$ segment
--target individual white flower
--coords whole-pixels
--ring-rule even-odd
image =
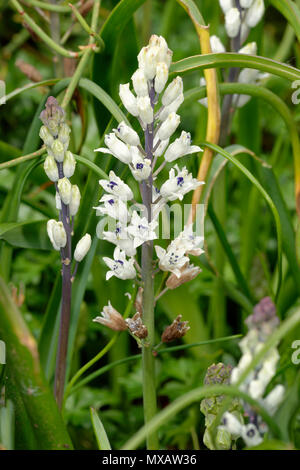
[[[142,69],[138,68],[134,73],[131,78],[132,80],[134,89],[137,96],[148,96],[148,85],[147,80]]]
[[[235,38],[238,34],[240,30],[241,24],[241,16],[239,10],[236,8],[232,8],[226,12],[225,17],[225,25],[226,31],[229,37],[231,38]]]
[[[181,136],[172,143],[170,145],[166,151],[164,157],[167,162],[171,162],[185,155],[188,155],[197,152],[204,151],[200,147],[195,145],[191,145],[191,136],[189,132],[182,131]]]
[[[90,234],[87,233],[79,240],[76,246],[74,254],[74,258],[77,262],[81,262],[88,252],[91,246],[91,238]]]
[[[41,126],[39,133],[40,138],[42,139],[44,143],[47,147],[51,147],[53,143],[54,139],[53,137],[46,126],[42,125],[44,126]]]
[[[248,424],[243,426],[242,429],[241,436],[243,439],[247,447],[251,447],[256,446],[262,443],[263,439],[260,434],[259,431],[255,425],[251,423]]]
[[[129,216],[126,203],[122,200],[117,197],[108,194],[104,194],[99,202],[104,204],[98,206],[93,208],[97,210],[97,215],[106,215],[125,224],[128,222]]]
[[[57,165],[55,160],[53,156],[52,155],[48,155],[45,160],[44,165],[44,170],[47,176],[50,180],[54,182],[58,181],[59,177],[59,175]]]
[[[162,141],[168,139],[174,133],[178,126],[180,122],[180,116],[178,115],[174,112],[172,112],[168,117],[161,125],[158,130],[157,134],[158,138]]]
[[[68,178],[66,177],[59,179],[57,185],[60,197],[62,201],[65,205],[68,205],[70,203],[71,199],[71,192],[72,186]]]
[[[173,52],[169,49],[166,41],[162,36],[152,35],[150,38],[149,42],[149,46],[152,47],[157,47],[158,49],[156,55],[157,63],[162,63],[162,62],[166,63],[166,64],[169,69],[171,62]]]
[[[161,141],[158,137],[157,134],[154,138],[154,141],[153,146],[155,150],[154,152],[154,156],[158,157],[162,155],[167,147],[169,143],[169,138],[165,140]],[[157,145],[158,143],[158,147]]]
[[[158,116],[160,121],[165,121],[171,113],[176,113],[179,108],[183,102],[184,101],[184,97],[183,93],[180,93],[177,98],[173,101],[167,106],[165,107],[162,106],[161,108]]]
[[[162,102],[163,106],[167,106],[179,96],[183,91],[183,82],[181,77],[177,76],[168,86],[165,91],[162,97]]]
[[[165,86],[168,79],[168,67],[166,63],[164,62],[159,62],[156,67],[156,72],[154,84],[155,92],[160,94],[163,90]]]
[[[130,224],[127,229],[128,233],[134,238],[134,247],[136,248],[144,243],[144,242],[156,239],[157,236],[154,229],[158,226],[158,222],[154,221],[148,222],[146,218],[141,216],[134,210],[131,220]]]
[[[189,262],[189,258],[184,254],[184,250],[179,250],[174,247],[171,243],[166,250],[156,244],[155,249],[156,253],[159,260],[159,268],[163,271],[167,271],[171,272],[180,278],[181,273],[181,269],[185,264]]]
[[[137,148],[138,147],[131,147],[132,157],[132,162],[130,166],[131,171],[135,179],[140,182],[147,179],[150,175],[151,171],[151,160],[147,158],[143,158],[143,157]]]
[[[245,18],[245,22],[248,27],[252,28],[256,26],[260,21],[262,18],[265,11],[265,9],[264,0],[254,0],[250,7],[246,13]]]
[[[284,397],[285,391],[285,389],[283,385],[279,384],[275,386],[275,387],[262,401],[263,406],[271,416],[273,416],[282,402]]]
[[[65,149],[67,149],[69,145],[70,138],[70,134],[71,130],[69,126],[65,123],[61,123],[60,126],[58,137],[58,140],[63,144]]]
[[[107,306],[103,306],[103,311],[101,312],[101,316],[97,316],[93,321],[101,324],[108,327],[113,330],[116,331],[123,331],[127,330],[127,324],[119,312],[113,307],[112,306],[110,301],[109,301]]]
[[[126,255],[124,251],[123,251],[117,246],[114,251],[114,259],[106,257],[102,258],[107,266],[111,269],[106,273],[106,280],[109,280],[112,276],[116,276],[118,278],[123,280],[130,279],[134,279],[136,276],[136,272],[134,266],[134,259],[132,258],[126,259]]]
[[[118,136],[121,139],[127,144],[131,146],[136,146],[140,145],[140,140],[138,135],[136,131],[129,126],[123,121],[122,121],[114,131]]]
[[[47,223],[47,232],[54,249],[58,251],[61,248],[65,247],[67,242],[67,238],[65,229],[64,228],[63,223],[59,221],[59,222],[53,219],[50,219]]]
[[[112,155],[118,159],[122,162],[127,164],[131,162],[131,155],[129,147],[126,144],[116,137],[116,136],[112,131],[112,133],[105,135],[104,141],[108,148],[99,148],[95,149],[96,152],[107,153]]]
[[[225,15],[231,8],[235,7],[233,6],[235,5],[234,0],[219,0],[220,5]]]
[[[192,224],[188,224],[180,234],[174,239],[172,243],[179,248],[183,248],[186,254],[188,254],[196,256],[200,256],[204,251],[202,248],[204,242],[204,238],[202,236],[198,236],[193,232],[193,228]]]
[[[225,46],[223,44],[219,37],[215,35],[211,35],[213,36],[210,36],[210,44],[212,52],[213,53],[222,53],[226,52]]]
[[[109,179],[103,179],[99,180],[99,183],[102,188],[107,192],[116,196],[125,201],[133,199],[133,194],[131,190],[127,184],[123,182],[120,178],[116,176],[114,172],[111,170],[109,174]]]
[[[138,58],[139,68],[144,71],[143,72],[147,80],[151,80],[154,78],[156,71],[156,66],[158,61],[159,47],[157,46],[152,46],[148,45],[148,46],[142,48],[137,57]]]
[[[253,0],[240,0],[240,6],[243,8],[249,8],[253,2]]]
[[[57,162],[63,162],[65,153],[65,148],[63,144],[57,139],[55,139],[51,147],[51,152]]]
[[[254,41],[247,44],[240,49],[239,49],[238,53],[242,54],[246,54],[255,55],[257,54],[257,43]]]
[[[70,151],[66,151],[65,156],[63,163],[63,168],[64,176],[67,176],[65,177],[70,178],[74,173],[76,165],[76,161],[73,155]]]
[[[107,241],[117,246],[124,251],[126,255],[130,257],[136,255],[136,248],[134,245],[134,241],[133,237],[129,234],[126,226],[120,222],[117,222],[116,226],[114,231],[107,231],[102,233],[101,235],[97,232],[98,238],[102,238]]]
[[[137,98],[137,104],[139,116],[143,122],[143,123],[148,124],[152,123],[153,121],[153,110],[149,96],[143,96]]]
[[[243,429],[243,425],[234,414],[229,412],[225,412],[223,416],[222,423],[221,427],[225,428],[231,435],[234,440],[241,436]]]
[[[81,196],[79,188],[77,185],[72,185],[71,192],[71,200],[69,204],[69,208],[70,216],[74,217],[77,213],[80,205]]]
[[[136,98],[130,90],[129,85],[129,83],[125,84],[120,84],[119,89],[119,95],[122,102],[124,106],[130,114],[134,116],[138,116],[138,110],[137,105]]]
[[[169,179],[161,186],[160,193],[163,198],[169,201],[173,201],[178,199],[182,200],[184,195],[190,191],[205,183],[199,181],[190,174],[185,166],[180,170],[176,164],[175,167],[170,170],[169,175]],[[175,172],[176,169],[177,175]]]

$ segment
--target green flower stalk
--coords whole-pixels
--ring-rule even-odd
[[[71,309],[71,287],[77,270],[77,266],[87,253],[91,245],[91,238],[88,233],[79,241],[75,249],[74,256],[76,263],[73,273],[71,269],[72,265],[72,241],[74,218],[79,208],[80,200],[80,192],[77,186],[71,184],[70,179],[74,173],[76,165],[75,157],[68,149],[71,130],[65,121],[65,112],[58,104],[57,100],[51,96],[47,101],[45,108],[40,115],[43,125],[40,130],[40,136],[44,143],[48,153],[44,165],[44,170],[48,177],[55,185],[56,192],[55,196],[56,206],[59,212],[59,221],[52,219],[47,222],[47,232],[54,249],[60,252],[62,267],[62,293],[61,310],[60,329],[55,378],[55,395],[58,405],[62,407],[65,381],[69,326]]]

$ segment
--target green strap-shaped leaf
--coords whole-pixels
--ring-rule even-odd
[[[105,429],[99,416],[94,408],[90,408],[90,412],[91,418],[92,423],[98,446],[99,450],[111,450],[111,448]]]
[[[269,0],[272,5],[279,11],[282,13],[293,28],[298,39],[299,42],[300,40],[300,12],[299,8],[296,4],[296,3],[290,0]]]

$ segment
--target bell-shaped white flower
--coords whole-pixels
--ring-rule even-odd
[[[61,248],[65,247],[67,242],[67,238],[65,229],[64,228],[63,223],[59,221],[59,222],[53,219],[50,219],[47,223],[47,232],[54,249],[58,251]]]
[[[134,279],[136,276],[136,272],[134,266],[134,260],[131,256],[127,261],[125,252],[118,247],[116,247],[114,251],[114,259],[111,259],[105,256],[103,259],[105,263],[109,268],[109,270],[106,274],[106,280],[109,280],[112,276],[116,276],[118,278],[123,280],[130,279]]]
[[[103,204],[93,208],[97,210],[97,215],[106,215],[116,220],[120,220],[124,224],[128,223],[129,216],[126,203],[119,198],[108,194],[104,194],[99,202]]]
[[[130,114],[134,116],[138,116],[138,110],[137,105],[136,98],[130,90],[129,85],[129,83],[125,84],[120,84],[119,89],[119,95],[122,102],[124,106]]]
[[[66,151],[65,156],[63,163],[63,169],[64,175],[68,178],[70,178],[74,173],[76,165],[76,161],[73,155],[70,151]]]
[[[139,146],[140,144],[140,140],[138,135],[136,131],[129,126],[123,121],[118,125],[117,129],[114,129],[115,133],[117,134],[120,139],[122,139],[125,144],[132,146]]]
[[[226,31],[229,37],[231,38],[235,38],[238,34],[240,30],[241,24],[241,16],[239,10],[236,8],[232,8],[226,12],[225,19],[225,25]]]
[[[156,253],[159,260],[159,268],[163,271],[168,271],[173,273],[179,278],[181,274],[181,269],[185,264],[189,262],[189,258],[184,254],[184,250],[175,248],[171,243],[166,250],[156,244],[155,249]]]
[[[195,189],[204,183],[198,180],[192,176],[185,167],[180,170],[176,164],[175,167],[170,170],[169,175],[169,179],[161,186],[160,193],[163,198],[169,201],[173,201],[177,199],[182,200],[184,195],[190,191]]]
[[[211,35],[213,36],[210,36],[210,44],[212,52],[213,53],[222,53],[226,52],[225,46],[223,44],[219,37],[215,35]]]
[[[54,182],[58,181],[59,177],[57,165],[55,160],[53,156],[52,155],[48,155],[45,160],[44,165],[44,170],[47,176],[50,180]]]
[[[238,53],[242,54],[246,54],[255,55],[257,54],[257,43],[254,41],[247,44],[240,49],[239,49]]]
[[[150,222],[149,223],[145,217],[142,217],[134,210],[131,220],[130,224],[127,229],[128,233],[133,237],[134,241],[134,247],[136,248],[144,243],[144,242],[156,239],[157,236],[154,229],[158,226],[158,222],[154,221]]]
[[[70,216],[74,217],[77,213],[80,205],[81,196],[79,188],[77,185],[72,185],[71,192],[71,199],[69,204],[69,208]]]
[[[168,86],[165,91],[162,97],[162,102],[163,106],[167,106],[179,96],[183,91],[183,82],[181,77],[177,76]]]
[[[103,179],[99,180],[99,183],[102,188],[107,192],[116,196],[125,201],[133,199],[133,194],[131,190],[127,184],[122,181],[119,177],[115,175],[115,173],[111,170],[109,174],[109,179]]]
[[[138,68],[134,73],[131,78],[132,80],[134,90],[137,96],[148,96],[148,92],[149,93],[147,80],[144,73],[142,69]]]
[[[59,179],[57,185],[60,197],[62,201],[65,205],[68,205],[70,203],[72,194],[72,186],[68,178],[66,177]]]
[[[225,15],[231,8],[232,8],[236,5],[235,4],[234,0],[219,0],[220,7],[221,7]]]
[[[147,158],[143,158],[143,157],[137,148],[138,147],[131,147],[132,157],[132,162],[130,166],[131,171],[135,179],[140,182],[147,179],[150,175],[151,171],[151,160]]]
[[[197,152],[204,151],[200,147],[195,145],[191,145],[191,136],[189,132],[182,131],[181,136],[172,143],[170,145],[166,151],[164,157],[167,162],[171,162],[185,155],[188,155]]]
[[[57,162],[63,162],[65,153],[65,148],[62,142],[61,142],[57,139],[55,139],[52,144],[51,148],[51,152]]]
[[[51,147],[53,143],[54,139],[53,137],[46,126],[44,125],[42,126],[41,127],[39,133],[40,138],[42,139],[44,143],[47,147]]]
[[[204,242],[204,238],[202,236],[198,236],[193,232],[193,228],[192,224],[188,224],[180,234],[174,239],[172,243],[176,246],[185,250],[185,254],[188,254],[196,256],[200,256],[204,251],[202,248]]]
[[[127,144],[126,144],[116,137],[116,136],[112,131],[112,133],[105,135],[104,141],[108,148],[101,148],[95,149],[96,152],[107,153],[112,155],[116,158],[122,162],[127,164],[131,162],[131,155],[130,150]]]
[[[180,93],[177,98],[173,101],[167,106],[160,109],[159,116],[158,116],[160,121],[165,121],[171,113],[176,113],[179,108],[183,102],[184,101],[184,97],[183,93]]]
[[[169,143],[169,138],[165,140],[161,141],[158,137],[157,134],[154,138],[154,141],[153,146],[155,150],[154,151],[154,156],[156,157],[160,157],[165,151]]]
[[[174,112],[172,112],[168,117],[161,125],[158,130],[157,135],[160,140],[163,141],[170,138],[171,136],[176,130],[180,122],[180,116],[178,115]]]
[[[97,232],[98,238],[102,238],[107,241],[119,247],[123,251],[125,252],[126,256],[132,257],[136,255],[136,248],[134,245],[134,240],[132,236],[128,232],[126,225],[120,222],[117,222],[114,231],[110,231],[102,232],[101,234]]]
[[[81,262],[88,252],[91,246],[91,238],[90,234],[87,233],[80,239],[76,246],[74,254],[74,258],[77,262]]]
[[[264,0],[254,0],[247,12],[245,18],[245,22],[248,27],[252,28],[256,26],[260,21],[262,18],[264,14],[265,10]]]
[[[168,79],[168,73],[169,73],[167,64],[164,62],[159,62],[156,67],[156,72],[154,84],[155,92],[160,94],[163,90],[165,86]]]
[[[153,110],[149,96],[143,96],[137,98],[137,104],[139,115],[139,116],[144,124],[149,124],[153,122]]]

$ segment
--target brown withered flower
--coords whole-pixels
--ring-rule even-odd
[[[125,321],[121,315],[118,311],[113,308],[109,300],[108,306],[104,306],[100,316],[97,316],[93,321],[101,324],[108,327],[113,330],[116,331],[123,331],[127,330],[127,325]]]
[[[164,331],[161,337],[161,341],[165,343],[167,343],[175,340],[184,336],[190,328],[188,325],[188,321],[181,321],[182,317],[182,315],[178,315],[171,325],[167,326]]]
[[[132,318],[128,318],[125,320],[128,327],[128,328],[133,335],[140,339],[145,339],[148,335],[148,331],[146,326],[142,323],[141,314],[140,312],[136,312],[134,316]]]
[[[180,267],[180,276],[178,277],[173,273],[170,275],[166,282],[166,286],[170,289],[174,289],[185,283],[190,281],[197,277],[197,276],[201,271],[202,270],[198,267],[193,266],[195,265],[190,265],[188,261],[181,269]]]

